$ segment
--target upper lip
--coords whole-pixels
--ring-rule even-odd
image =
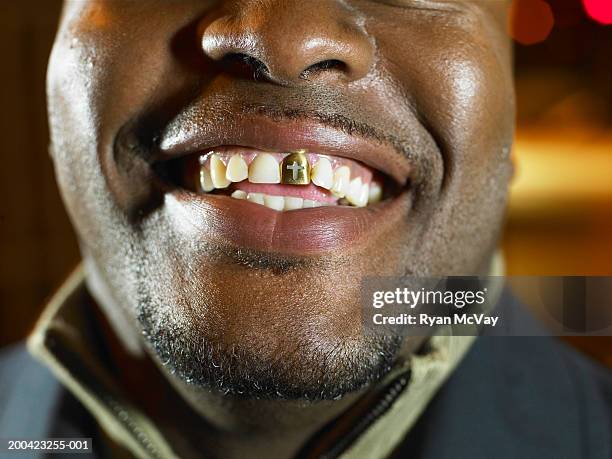
[[[185,115],[180,115],[171,122],[161,135],[155,160],[160,161],[170,160],[195,153],[229,145],[274,152],[281,152],[305,149],[311,152],[344,157],[355,160],[384,173],[403,187],[409,182],[414,167],[409,159],[388,142],[376,139],[367,138],[359,134],[349,133],[307,118],[291,119],[278,119],[256,113],[248,114],[229,113],[224,115],[222,123],[191,111]]]

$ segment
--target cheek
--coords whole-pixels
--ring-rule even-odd
[[[120,15],[112,9],[113,2],[69,2],[49,62],[47,78],[47,86],[50,126],[57,177],[66,205],[81,239],[90,245],[105,240],[105,230],[113,220],[135,211],[138,205],[150,198],[150,177],[148,168],[143,160],[131,158],[123,162],[116,156],[113,148],[118,132],[152,97],[163,75],[162,67],[169,62],[161,44],[167,37],[161,29],[146,39],[133,5]],[[144,46],[148,52],[141,52]]]
[[[390,73],[406,95],[406,99],[443,159],[444,176],[435,194],[436,208],[430,222],[431,230],[422,247],[423,259],[430,259],[439,272],[449,273],[474,269],[487,255],[494,245],[504,210],[511,170],[509,156],[514,124],[514,97],[511,66],[508,51],[501,43],[502,37],[494,37],[477,23],[440,26],[415,21],[402,28],[379,29],[377,41],[381,52],[381,64]],[[406,43],[403,47],[396,43]]]
[[[460,202],[468,202],[470,197],[486,200],[486,194],[493,192],[491,184],[505,192],[507,185],[505,175],[509,166],[510,150],[513,136],[514,116],[513,90],[506,73],[495,60],[479,52],[474,55],[463,55],[445,63],[438,71],[444,71],[445,81],[430,91],[436,91],[441,95],[434,100],[429,100],[422,102],[429,114],[428,121],[437,143],[443,154],[445,166],[443,191],[451,198]]]
[[[396,77],[409,94],[409,100],[450,164],[478,156],[480,161],[486,159],[483,155],[489,154],[491,146],[499,141],[508,143],[511,138],[514,113],[513,86],[510,78],[511,70],[499,61],[493,49],[484,47],[465,39],[462,32],[432,43],[414,44],[419,49],[402,53],[399,49],[391,47],[393,61],[402,63],[402,74],[396,73]]]
[[[368,23],[369,32],[375,37],[379,50],[381,73],[392,75],[400,87],[405,99],[438,146],[444,156],[447,168],[453,168],[456,163],[478,157],[481,162],[501,143],[510,143],[514,118],[514,98],[510,52],[507,35],[493,23],[491,18],[478,9],[467,9],[461,13],[432,14],[408,8],[402,9],[381,9]]]
[[[422,102],[429,114],[429,123],[444,157],[444,182],[441,192],[442,206],[434,224],[446,233],[445,242],[440,245],[447,248],[446,257],[462,261],[464,266],[472,265],[475,269],[495,246],[505,209],[510,177],[510,151],[513,135],[514,113],[513,90],[508,77],[510,71],[499,64],[494,54],[488,49],[468,47],[465,51],[459,52],[452,58],[439,61],[435,71],[444,75],[443,82],[429,91],[437,91],[439,96],[432,100]]]
[[[95,92],[92,87],[88,73],[88,68],[91,61],[87,55],[75,48],[75,43],[66,36],[56,41],[50,58],[47,77],[48,106],[53,156],[58,183],[68,210],[81,238],[96,239],[101,235],[98,230],[99,226],[93,221],[101,212],[100,204],[106,192],[101,173],[100,166],[96,153],[98,144],[97,137],[97,115],[93,102]]]

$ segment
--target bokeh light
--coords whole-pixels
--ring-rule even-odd
[[[584,7],[588,15],[594,20],[602,24],[607,25],[612,24],[612,0],[583,0]]]
[[[543,0],[513,0],[510,7],[508,29],[509,33],[516,42],[525,45],[530,45],[542,42],[548,37],[552,30],[555,22],[553,13],[549,4]]]

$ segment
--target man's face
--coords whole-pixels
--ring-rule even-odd
[[[361,328],[360,281],[365,275],[470,275],[484,270],[494,249],[504,209],[511,168],[509,158],[514,113],[509,42],[504,31],[504,1],[366,0],[249,0],[216,2],[199,0],[68,1],[49,65],[48,88],[53,151],[60,187],[81,242],[91,284],[102,302],[144,336],[152,355],[180,380],[205,388],[256,397],[331,398],[353,391],[381,377],[393,362],[401,345],[399,338],[365,338]],[[251,178],[208,193],[201,190],[199,158],[217,150],[224,165],[234,153],[248,162],[268,151],[279,162],[285,153],[304,149],[311,166],[325,155],[336,169],[344,164],[372,188],[374,180],[384,188],[384,201],[361,207],[365,202],[317,185],[250,184]],[[229,195],[237,189],[291,197],[329,199],[331,206],[281,211]],[[216,166],[204,160],[207,171]]]

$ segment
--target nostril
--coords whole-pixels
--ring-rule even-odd
[[[328,71],[335,71],[343,73],[347,72],[347,64],[341,60],[335,59],[328,59],[316,63],[308,67],[300,73],[300,79],[308,79],[320,73]]]
[[[256,79],[268,77],[270,74],[269,68],[264,62],[257,58],[244,53],[228,53],[222,58],[221,63],[227,70],[242,74],[249,74],[252,78]]]

